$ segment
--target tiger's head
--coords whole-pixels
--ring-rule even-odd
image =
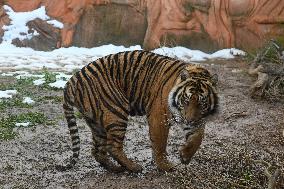
[[[216,88],[217,76],[215,75],[212,76],[209,71],[204,68],[197,66],[193,66],[191,65],[186,67],[186,69],[182,70],[176,82],[169,95],[168,99],[169,109],[172,115],[173,120],[177,123],[182,126],[185,132],[186,142],[181,146],[180,151],[181,163],[188,164],[191,158],[199,147],[201,143],[203,138],[204,128],[204,123],[203,119],[206,115],[211,114],[215,112],[218,104],[218,100]]]

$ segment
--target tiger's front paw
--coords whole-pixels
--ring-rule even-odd
[[[136,173],[142,172],[143,168],[141,165],[135,163],[131,163],[131,164],[126,166],[127,170],[131,172]]]
[[[160,161],[162,162],[157,162],[157,166],[159,170],[165,172],[169,172],[174,171],[175,167],[176,166],[172,163],[168,161]]]

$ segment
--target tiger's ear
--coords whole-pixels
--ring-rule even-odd
[[[211,78],[211,80],[213,85],[217,85],[218,81],[218,75],[217,74],[213,74]]]
[[[189,78],[190,74],[188,70],[185,69],[181,71],[180,76],[182,81],[184,81]]]

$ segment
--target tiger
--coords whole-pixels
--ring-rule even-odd
[[[166,150],[169,131],[172,122],[182,125],[185,132],[185,142],[181,146],[178,154],[182,163],[187,164],[200,146],[204,136],[204,117],[215,112],[218,105],[218,99],[216,85],[216,74],[212,75],[208,70],[200,66],[184,62],[184,61],[143,50],[121,52],[103,57],[85,66],[71,77],[65,85],[63,99],[63,107],[71,138],[73,155],[67,165],[58,167],[62,170],[71,169],[79,160],[80,142],[74,109],[75,108],[81,113],[92,133],[92,148],[91,152],[97,162],[107,170],[114,171],[127,171],[136,173],[142,171],[142,166],[127,157],[123,150],[123,144],[127,127],[129,116],[146,116],[148,122],[150,138],[154,160],[158,169],[162,171],[169,171],[174,170],[175,165],[168,160]]]

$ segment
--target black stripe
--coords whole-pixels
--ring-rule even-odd
[[[139,66],[140,68],[143,64],[141,61],[142,57],[144,56],[146,52],[144,51],[140,51],[136,59],[136,61],[134,65],[132,65],[133,71],[132,70],[131,80],[132,82],[134,79],[134,77],[137,78],[138,73],[136,76],[137,77],[135,77],[135,72],[136,74],[135,70],[140,70]]]
[[[76,126],[76,122],[71,122],[67,120],[68,124],[68,128]]]
[[[174,66],[176,65],[177,65],[179,66],[175,68],[170,74],[171,75],[166,75],[166,76],[162,83],[159,87],[158,91],[160,91],[162,93],[164,87],[167,82],[172,78],[175,73],[176,75],[176,72],[182,68],[185,64],[174,64]],[[164,73],[170,72],[169,71],[169,69],[166,70],[168,71]],[[170,68],[172,69],[173,67],[172,65]]]
[[[80,90],[84,90],[84,83],[80,75],[78,78],[78,82],[76,83],[78,83],[77,90],[79,95],[80,101],[79,102],[80,104],[78,105],[82,107],[82,109],[86,109],[84,103],[82,103],[84,99],[83,94],[82,95],[83,91]]]
[[[115,128],[111,129],[111,131],[112,133],[117,132],[126,132],[126,127],[122,128],[122,127],[118,128]]]
[[[149,68],[150,72],[148,74],[146,83],[145,90],[144,90],[147,94],[144,95],[143,99],[142,99],[145,104],[149,103],[147,98],[149,97],[151,89],[150,91],[151,86],[152,88],[153,83],[150,81],[154,81],[154,79],[157,75],[156,74],[159,70],[159,65],[158,65],[161,61],[165,59],[166,58],[159,55],[155,55],[158,57],[156,58],[160,58],[159,60],[155,59],[155,62],[150,61]],[[157,82],[156,80],[155,82]]]
[[[147,83],[145,84],[146,79],[149,77],[149,73],[151,70],[151,66],[148,65],[144,76],[142,80],[140,90],[139,97],[137,101],[139,102],[139,107],[141,107],[141,111],[144,112],[145,112],[145,109],[143,103],[144,103],[144,99],[145,99],[148,93],[146,91],[147,87]],[[145,64],[150,64],[148,63],[155,62],[157,59],[158,57],[159,56],[153,53],[148,53],[150,54],[145,61]],[[154,65],[153,63],[152,65]]]
[[[75,147],[77,148],[72,148],[72,151],[75,152],[74,154],[73,152],[73,157],[78,157],[80,155],[78,154],[75,153],[81,151],[80,150],[80,147]]]
[[[129,61],[126,56],[126,61],[124,58],[124,66],[127,66],[129,64],[128,68],[126,71],[124,68],[124,87],[123,89],[125,93],[129,90],[127,90],[128,88],[129,80],[128,76],[130,72],[133,68],[133,65],[132,65],[134,57],[137,52],[138,51],[132,51],[129,56]]]
[[[63,109],[67,111],[73,111],[73,107],[71,107],[64,103],[63,105]]]
[[[74,114],[72,113],[73,114],[69,113],[71,114],[67,113],[69,114],[65,114],[65,118],[67,119],[67,122],[71,120],[69,119],[73,119],[74,118],[75,119],[76,118]]]
[[[116,123],[110,124],[105,127],[106,132],[107,132],[113,129],[114,128],[122,128],[122,127],[126,129],[127,125],[127,124],[123,122],[120,122]]]
[[[79,140],[74,143],[71,144],[74,146],[80,144],[80,141]]]
[[[124,101],[125,102],[123,98],[123,95],[119,95],[120,93],[117,88],[117,86],[115,86],[113,80],[111,82],[109,75],[107,67],[104,65],[107,64],[109,63],[107,62],[104,64],[101,62],[101,64],[105,72],[103,72],[106,77],[104,77],[105,84],[107,84],[107,86],[109,90],[109,91],[112,95],[112,96],[116,102],[117,103],[118,103],[120,107],[122,107],[124,106],[120,103]],[[108,59],[110,57],[109,55]],[[106,60],[109,61],[109,59]]]
[[[127,58],[129,53],[131,53],[131,51],[126,51],[125,53],[124,51],[123,60],[123,73],[127,72],[126,71],[127,61],[128,63]]]
[[[87,67],[88,71],[90,71],[90,73],[94,74],[94,77],[96,77],[98,84],[99,82],[100,88],[101,90],[96,92],[99,94],[100,94],[101,100],[103,96],[109,99],[107,100],[110,101],[116,105],[117,107],[121,108],[124,113],[128,114],[128,110],[121,104],[121,100],[117,98],[114,94],[114,91],[112,90],[110,90],[111,89],[108,85],[107,83],[107,87],[108,87],[111,95],[109,95],[107,91],[105,89],[105,84],[100,80],[98,76],[95,72],[91,67]],[[101,91],[103,94],[102,96],[100,93]],[[103,75],[102,73],[101,75]]]
[[[77,128],[75,129],[70,130],[69,129],[70,135],[74,135],[74,134],[78,133],[78,129]],[[77,124],[73,125],[76,126],[76,125]]]
[[[120,118],[124,120],[127,120],[127,116],[126,116],[120,112],[118,112],[114,107],[113,109],[113,105],[111,105],[103,98],[105,97],[100,94],[102,93],[99,93],[99,96],[104,106],[113,113]],[[124,110],[120,108],[122,107],[118,107],[122,110]],[[128,112],[125,114],[128,115]]]
[[[91,110],[92,110],[94,118],[93,116],[94,121],[96,118],[95,111],[96,113],[96,111],[93,105],[97,103],[96,96],[96,92],[93,90],[95,89],[95,85],[93,81],[87,74],[85,69],[87,69],[88,70],[86,66],[82,71],[82,74],[84,78],[87,82],[88,86],[89,87],[91,91],[88,90],[88,88],[86,89],[88,98],[90,103]],[[92,97],[93,97],[95,102],[92,101]]]
[[[125,136],[112,135],[112,140],[116,142],[117,143],[122,143],[124,140]]]
[[[113,61],[115,61],[117,66],[116,69],[116,80],[117,82],[116,81],[117,86],[121,87],[121,70],[120,65],[121,67],[121,61],[119,61],[119,57],[117,53],[117,56],[114,57]],[[122,53],[118,54],[121,56]]]
[[[73,141],[77,139],[80,140],[79,136],[77,135],[71,135],[71,140]],[[77,131],[76,134],[78,131],[77,129]]]

